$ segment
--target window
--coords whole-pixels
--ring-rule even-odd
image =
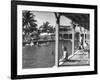
[[[68,34],[64,34],[64,39],[68,39]]]
[[[72,34],[64,34],[64,39],[72,39]]]
[[[69,39],[72,39],[72,34],[69,34]]]

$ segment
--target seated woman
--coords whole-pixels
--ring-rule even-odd
[[[64,46],[63,49],[63,55],[61,59],[58,61],[63,61],[64,62],[68,60],[68,52],[67,47]]]

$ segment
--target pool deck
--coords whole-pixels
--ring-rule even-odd
[[[78,50],[78,51],[71,56],[70,56],[68,60],[63,62],[59,62],[59,66],[80,66],[89,65],[90,61],[89,63],[89,53],[82,50]]]

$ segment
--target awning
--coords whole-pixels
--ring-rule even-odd
[[[89,20],[90,22],[89,18],[89,14],[77,13],[60,13],[60,15],[62,15],[70,19],[74,22],[80,25],[86,29],[90,30],[89,29],[90,25],[89,24]]]

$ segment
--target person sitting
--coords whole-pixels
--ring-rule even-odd
[[[63,61],[64,62],[68,60],[68,52],[67,47],[64,46],[63,49],[63,55],[61,59],[58,61]]]

